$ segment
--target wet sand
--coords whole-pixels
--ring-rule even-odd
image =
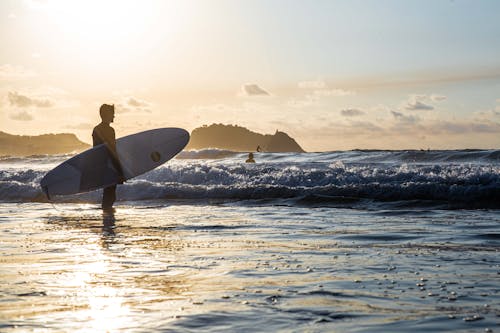
[[[0,331],[144,332],[159,331],[226,331],[395,332],[424,331],[493,332],[499,330],[500,302],[500,237],[498,230],[500,215],[495,211],[475,211],[407,210],[375,211],[351,209],[295,207],[236,202],[222,204],[154,201],[120,203],[114,215],[104,214],[93,204],[0,203],[0,296]]]

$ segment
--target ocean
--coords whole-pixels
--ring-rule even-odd
[[[312,153],[255,153],[256,164],[245,164],[246,154],[214,149],[181,152],[175,159],[152,171],[118,186],[115,213],[103,213],[99,208],[101,191],[46,200],[38,184],[44,174],[70,156],[0,157],[0,332],[342,332],[494,332],[500,329],[500,150],[402,151],[364,150]]]

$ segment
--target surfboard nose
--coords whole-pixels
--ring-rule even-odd
[[[188,131],[184,129],[179,128],[180,132],[180,136],[184,139],[186,140],[186,144],[187,144],[190,138],[190,135]]]
[[[163,129],[166,130],[170,131],[170,134],[172,138],[176,137],[174,141],[180,146],[183,146],[187,145],[190,139],[190,134],[187,130],[180,128],[167,128]]]

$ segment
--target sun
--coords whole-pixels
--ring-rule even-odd
[[[146,2],[127,0],[81,0],[74,1],[60,0],[50,0],[46,2],[45,7],[52,23],[63,33],[77,41],[83,45],[90,44],[96,47],[110,43],[117,44],[121,43],[142,33],[153,19],[154,11],[154,2]]]
[[[170,50],[175,50],[180,40],[186,39],[186,29],[193,20],[193,3],[189,1],[151,0],[43,0],[37,0],[37,10],[43,12],[41,24],[35,25],[39,30],[36,34],[38,41],[44,40],[43,47],[49,50],[40,50],[63,63],[74,66],[68,70],[76,69],[84,74],[90,72],[102,76],[110,73],[114,76],[127,69],[128,73],[143,70],[139,67],[145,63],[140,59],[148,59],[152,55],[165,54],[168,58],[176,55]]]

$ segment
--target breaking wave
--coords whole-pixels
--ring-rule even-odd
[[[410,202],[439,204],[449,208],[500,208],[500,163],[491,161],[499,161],[498,151],[454,151],[450,153],[436,152],[424,158],[422,152],[384,151],[357,151],[333,153],[286,154],[259,154],[257,164],[247,164],[240,162],[245,154],[222,151],[204,151],[194,153],[186,152],[178,159],[148,173],[130,180],[118,187],[118,200],[180,199],[185,200],[258,200],[262,199],[285,200],[286,204],[333,205],[360,205],[368,203]],[[27,165],[26,160],[9,162],[8,167],[0,169],[0,201],[45,201],[38,182],[53,165],[40,163],[35,168],[15,167],[16,163]],[[72,196],[56,197],[54,201],[83,201],[98,202],[101,192],[96,191]],[[395,162],[396,158],[401,160],[418,159],[427,163],[407,163]],[[206,154],[213,156],[217,154],[227,154],[225,159],[207,159]],[[381,158],[385,154],[384,163],[373,161]],[[388,156],[392,156],[392,162],[387,162]],[[461,162],[451,163],[450,159]],[[343,158],[339,158],[338,154],[344,154]],[[473,159],[476,163],[469,163]]]

